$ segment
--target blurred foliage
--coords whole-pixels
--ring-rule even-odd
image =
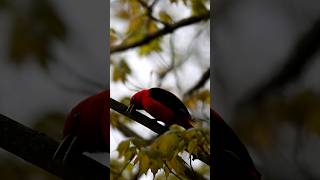
[[[158,30],[158,26],[148,15],[148,10],[137,0],[120,0],[119,2],[122,4],[116,13],[117,17],[127,22],[127,27],[122,37],[126,37],[123,40],[122,38],[120,44],[129,44],[140,40],[146,37],[146,36],[155,32]],[[162,51],[160,46],[161,42],[161,37],[152,41],[146,45],[139,47],[139,53],[141,56],[149,54],[154,51]],[[114,34],[122,34],[111,27],[113,33],[110,34],[110,40],[115,38]]]
[[[166,9],[161,9],[157,12],[155,12],[153,1],[149,0],[119,0],[118,3],[120,4],[117,8],[115,13],[116,17],[125,22],[127,25],[124,31],[111,27],[111,31],[110,36],[111,47],[114,46],[130,44],[139,41],[156,32],[161,28],[170,25],[174,24],[174,19]],[[207,6],[208,0],[182,0],[183,4],[192,10],[192,15],[200,15],[208,12]],[[138,55],[143,56],[149,55],[154,52],[161,52],[162,50],[161,43],[162,45],[162,38],[156,38],[147,44],[143,45],[138,48]],[[170,3],[178,3],[181,1],[175,0],[176,1],[171,0]]]
[[[290,125],[297,128],[301,128],[306,134],[310,133],[313,134],[320,135],[320,95],[310,90],[307,90],[286,96],[272,96],[265,101],[245,111],[242,111],[236,115],[237,119],[239,120],[235,121],[235,129],[245,142],[251,145],[256,146],[257,150],[264,152],[269,150],[277,143],[276,139],[279,132],[283,126]]]
[[[115,61],[112,61],[113,69],[113,73],[112,77],[113,79],[111,80],[116,81],[120,81],[125,82],[127,80],[127,76],[131,74],[131,70],[129,66],[125,60],[123,59],[122,58],[119,62],[115,63],[113,62]]]
[[[110,171],[111,171],[110,175],[110,179],[113,180],[117,179],[118,180],[127,180],[136,179],[132,177],[138,176],[136,175],[138,174],[134,171],[134,167],[133,164],[125,162],[125,161],[117,159],[112,158],[110,161]]]
[[[208,0],[191,0],[192,12],[193,15],[199,15],[204,14],[208,12],[208,10],[205,5],[205,2]]]
[[[203,89],[195,92],[191,95],[185,98],[183,102],[184,102],[185,105],[191,109],[196,109],[198,104],[200,103],[205,105],[210,106],[211,99],[210,96],[210,91],[207,89]]]
[[[119,125],[133,122],[134,121],[129,118],[125,116],[121,115],[120,114],[115,112],[116,111],[110,111],[110,122],[111,126],[117,128]]]
[[[10,1],[0,0],[0,10],[8,14],[12,20],[8,38],[8,50],[10,62],[19,65],[23,64],[29,61],[33,61],[38,64],[43,68],[47,68],[49,62],[55,59],[51,52],[53,44],[58,41],[65,41],[67,34],[66,26],[51,2],[47,0],[29,0],[27,4],[17,1]]]
[[[161,21],[166,23],[167,24],[173,24],[174,22],[174,21],[171,16],[170,16],[168,12],[164,11],[160,11],[159,14],[159,18]]]
[[[64,122],[66,115],[62,113],[58,112],[46,112],[48,113],[44,113],[42,116],[35,120],[35,122],[33,126],[33,129],[44,133],[50,137],[60,141],[62,137],[62,130],[64,123]]]
[[[178,155],[185,151],[196,155],[199,153],[210,153],[210,136],[209,129],[205,128],[196,128],[185,130],[179,126],[175,125],[172,125],[169,131],[161,135],[149,144],[145,141],[137,138],[130,138],[121,142],[118,146],[117,149],[119,157],[124,159],[122,168],[118,167],[111,171],[112,177],[121,177],[123,172],[126,170],[127,166],[131,169],[135,166],[139,167],[137,172],[138,176],[145,174],[150,170],[155,177],[159,170],[163,170],[165,178],[173,174],[179,177],[187,177],[186,172],[186,162]],[[199,167],[203,170],[197,173],[208,173],[205,167]],[[115,165],[110,165],[116,167],[118,161],[115,160]],[[190,154],[189,158],[193,158]],[[122,171],[116,171],[120,169]]]
[[[0,157],[0,166],[1,172],[0,179],[7,180],[58,180],[61,179],[35,166],[31,165],[20,159],[17,159],[13,157],[5,156],[7,157]],[[6,154],[2,154],[2,156],[4,155]]]

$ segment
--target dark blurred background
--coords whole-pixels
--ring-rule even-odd
[[[27,126],[44,133],[60,141],[64,117],[80,100],[109,86],[109,69],[107,65],[108,7],[108,1],[99,0],[95,1],[76,0],[71,1],[35,0],[0,0],[0,113],[9,117]],[[0,148],[0,179],[29,179],[36,180],[57,178],[5,151]]]
[[[320,58],[319,54],[320,38],[320,1],[314,0],[299,1],[295,0],[245,0],[241,1],[231,0],[218,0],[214,2],[213,37],[213,57],[211,65],[213,104],[217,110],[233,128],[247,146],[259,170],[263,174],[264,179],[273,180],[281,179],[287,180],[320,179],[320,136]]]

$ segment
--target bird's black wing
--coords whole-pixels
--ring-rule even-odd
[[[254,164],[246,148],[239,138],[231,128],[224,121],[216,112],[211,109],[211,119],[212,127],[211,131],[213,134],[212,146],[216,148],[213,149],[214,159],[215,157],[217,165],[221,170],[225,169],[229,169],[229,173],[236,170],[240,172],[245,170],[247,168],[251,169],[255,173],[260,176],[260,174],[255,168]]]
[[[175,96],[175,95],[170,92],[160,88],[151,88],[150,90],[149,88],[150,94],[150,96],[168,107],[174,111],[177,112],[182,112],[182,113],[190,115],[186,107],[181,101],[180,99]]]

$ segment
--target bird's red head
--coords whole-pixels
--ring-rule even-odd
[[[142,100],[144,96],[148,93],[148,89],[143,89],[145,90],[142,90],[134,94],[130,99],[130,104],[128,108],[129,113],[130,112],[135,109],[142,109]]]

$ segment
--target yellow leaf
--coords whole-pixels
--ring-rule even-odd
[[[153,173],[154,177],[160,168],[161,169],[163,166],[163,164],[161,160],[157,159],[151,159],[151,167],[150,165],[151,172]]]
[[[168,133],[162,135],[158,138],[155,141],[151,146],[152,149],[156,151],[161,152],[162,158],[167,159],[172,159],[175,154],[175,150],[177,149],[179,142],[182,139],[178,137],[176,133]]]
[[[128,1],[129,3],[129,11],[132,16],[136,15],[141,13],[142,8],[140,3],[136,0],[130,0]]]
[[[160,11],[159,14],[160,20],[166,23],[171,24],[173,23],[173,20],[169,14],[165,11]]]
[[[145,27],[146,23],[146,17],[144,16],[139,16],[132,18],[130,21],[126,34],[137,34],[142,31],[143,33],[144,28],[142,27]]]
[[[138,157],[139,159],[139,173],[140,175],[144,173],[146,174],[150,166],[150,160],[148,156],[147,157],[146,153],[142,152],[140,152]]]
[[[188,143],[188,148],[187,149],[189,153],[193,153],[197,145],[197,139],[194,139]]]
[[[124,155],[126,163],[128,161],[131,161],[136,154],[136,150],[135,147],[131,147],[127,150],[129,151],[126,151]]]
[[[164,169],[165,177],[167,178],[170,174],[171,173],[169,169],[165,166]]]
[[[149,22],[148,25],[148,34],[151,34],[157,31],[158,29],[157,24],[156,23],[152,21],[153,22]]]
[[[202,0],[191,0],[192,12],[193,15],[201,15],[207,13],[208,11],[205,5],[204,6],[204,1]]]
[[[174,170],[178,175],[182,176],[186,176],[185,171],[186,173],[186,170],[184,166],[183,167],[184,161],[178,156],[175,158],[170,159],[172,160],[167,161],[168,166],[172,169],[174,169]]]
[[[210,91],[206,89],[204,90],[199,92],[198,97],[198,99],[206,104],[210,104],[210,99],[211,101],[210,95]]]
[[[122,19],[127,20],[130,18],[130,15],[128,11],[124,9],[120,9],[122,10],[118,10],[116,13],[116,16]]]
[[[115,30],[111,28],[110,31],[109,35],[109,39],[110,45],[113,45],[118,39],[118,37]]]
[[[131,70],[129,66],[124,59],[121,59],[119,63],[114,65],[113,68],[113,81],[121,81],[123,82],[127,80],[127,77],[130,73],[131,75]]]
[[[117,150],[119,153],[119,157],[123,156],[127,151],[129,149],[130,141],[131,140],[126,140],[124,141],[123,141],[118,145]]]
[[[158,38],[151,41],[151,42],[147,44],[140,47],[139,50],[139,55],[142,56],[148,55],[152,53],[153,52],[158,52],[162,51],[161,44],[160,46],[161,42],[161,38]]]

